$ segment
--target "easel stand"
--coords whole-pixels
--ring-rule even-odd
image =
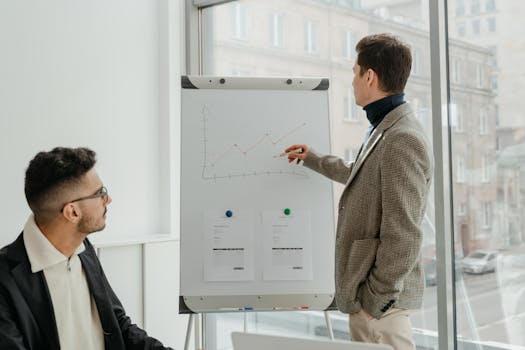
[[[195,328],[195,332],[194,334],[195,340],[195,349],[205,349],[206,347],[205,336],[206,332],[205,325],[205,314],[201,314],[191,313],[189,316],[188,321],[185,341],[184,350],[189,350],[192,329],[194,324]]]
[[[193,326],[195,327],[194,337],[195,341],[195,350],[202,349],[206,349],[206,313],[190,313],[189,315],[185,341],[184,350],[189,350],[190,343],[192,330]],[[334,336],[333,332],[332,323],[327,309],[324,313],[327,328],[328,332],[328,336],[330,340],[334,340]],[[247,333],[248,323],[248,312],[244,312],[244,322],[243,331]]]

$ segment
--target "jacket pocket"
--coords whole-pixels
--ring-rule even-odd
[[[346,270],[340,285],[341,289],[340,294],[344,295],[346,300],[350,302],[356,300],[357,296],[357,292],[360,284],[366,280],[375,262],[376,255],[379,242],[377,238],[357,240],[352,242],[347,262]]]

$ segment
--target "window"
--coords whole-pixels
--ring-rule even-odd
[[[500,94],[504,91],[523,91],[525,87],[525,66],[522,62],[522,52],[512,44],[525,35],[525,26],[502,25],[502,19],[515,23],[525,16],[525,1],[499,2],[497,11],[494,1],[449,0],[449,13],[445,19],[449,24],[447,51],[450,55],[451,107],[451,156],[453,173],[449,184],[453,193],[455,216],[458,220],[454,234],[454,248],[459,257],[479,249],[505,249],[501,261],[503,268],[496,273],[488,272],[482,275],[467,275],[459,282],[456,295],[459,343],[459,349],[469,347],[507,349],[525,345],[521,321],[519,292],[525,285],[522,279],[509,279],[513,273],[511,257],[523,258],[522,246],[525,239],[525,218],[521,203],[525,202],[522,168],[525,164],[512,156],[524,141],[515,135],[524,135],[525,118],[519,118],[521,98],[519,93]],[[278,67],[280,74],[291,76],[300,74],[330,77],[330,110],[338,114],[332,120],[332,149],[338,149],[347,159],[362,140],[363,124],[344,122],[351,114],[348,86],[349,64],[340,64],[350,53],[346,31],[355,33],[355,40],[359,40],[362,33],[393,32],[409,42],[418,42],[420,70],[430,66],[428,46],[419,41],[428,36],[428,19],[424,14],[430,0],[421,1],[352,1],[359,9],[348,6],[349,1],[255,0],[236,1],[246,8],[245,36],[248,45],[224,46],[224,37],[230,37],[228,4],[207,7],[203,11],[203,23],[210,23],[210,30],[202,31],[204,42],[202,54],[203,71],[214,75],[229,74],[229,61],[252,66],[251,73],[269,72]],[[249,315],[249,328],[277,333],[295,333],[310,336],[326,333],[326,327],[321,324],[308,324],[314,314],[305,314],[304,320],[295,313],[272,313],[270,317],[255,313]],[[436,348],[435,342],[424,343],[426,332],[437,334],[435,310],[448,305],[436,305],[435,286],[428,286],[425,292],[425,308],[412,318],[414,327],[422,330],[416,340],[418,349]],[[433,115],[422,112],[430,109],[430,79],[420,79],[414,71],[406,88],[407,100],[419,100],[417,113],[424,126],[429,124]],[[268,17],[273,13],[285,13],[285,43],[291,55],[276,55],[269,39]],[[436,247],[432,244],[443,235],[429,224],[425,231],[427,243],[422,251],[422,256],[431,256]],[[214,317],[223,329],[224,323],[242,329],[242,315],[222,314]],[[347,319],[341,314],[341,327],[334,323],[335,334],[348,336]],[[488,106],[487,134],[482,134],[484,129],[479,106]],[[480,35],[472,35],[472,20],[480,20]],[[501,116],[490,108],[501,100]],[[225,350],[231,348],[221,339],[216,346]],[[253,18],[252,13],[265,13],[264,19]],[[483,175],[483,163],[490,164],[488,174]],[[432,219],[433,201],[431,197],[428,216]],[[499,84],[499,89],[480,91],[478,87],[493,88]],[[494,32],[489,21],[490,16],[495,18]],[[481,179],[487,175],[490,182],[481,184]],[[308,28],[303,19],[313,20]],[[405,22],[391,20],[402,16]],[[338,198],[337,186],[333,197]]]
[[[452,60],[453,64],[452,69],[452,82],[457,84],[461,82],[461,63],[460,59],[457,58]]]
[[[342,56],[347,60],[352,61],[354,60],[355,52],[355,47],[356,43],[355,34],[352,32],[348,30],[344,31],[343,30],[342,41]]]
[[[344,159],[346,162],[350,162],[354,161],[357,155],[357,149],[353,148],[345,148],[344,155]]]
[[[352,88],[349,88],[345,97],[345,101],[344,105],[345,107],[345,111],[343,119],[346,121],[353,122],[358,122],[359,120],[359,108],[355,103],[355,99],[354,95],[353,90]]]
[[[486,229],[491,227],[491,203],[489,202],[483,202],[482,205],[482,228]]]
[[[478,64],[476,68],[477,83],[477,87],[479,88],[483,88],[484,86],[484,68],[482,64]]]
[[[422,74],[421,73],[420,60],[420,53],[419,49],[415,48],[413,48],[412,51],[412,57],[413,61],[412,68],[412,73],[418,75]]]
[[[490,56],[490,60],[489,60],[491,67],[497,67],[498,63],[498,59],[497,54],[498,56],[498,50],[496,45],[491,45],[493,46],[489,46]]]
[[[231,3],[231,24],[232,36],[236,39],[242,40],[246,40],[246,10],[245,6],[239,3]]]
[[[484,88],[484,68],[482,64],[478,64],[476,68],[477,78],[477,87],[480,88]]]
[[[479,35],[480,33],[480,20],[477,19],[472,21],[472,34],[475,35]]]
[[[522,58],[525,51],[512,44],[525,35],[525,27],[512,25],[521,22],[514,20],[525,16],[525,1],[513,2],[490,0],[473,1],[465,0],[473,16],[456,18],[456,5],[449,9],[451,75],[450,80],[454,81],[453,57],[460,56],[465,62],[459,85],[451,84],[450,89],[450,100],[462,101],[465,111],[465,132],[461,134],[451,133],[451,152],[455,173],[453,177],[452,194],[457,221],[454,234],[455,251],[460,257],[479,250],[490,251],[503,249],[494,272],[494,264],[481,275],[465,274],[462,283],[456,283],[457,323],[458,349],[468,349],[467,343],[476,343],[483,349],[491,347],[490,342],[498,349],[524,347],[523,329],[515,329],[514,321],[519,313],[517,309],[519,303],[508,288],[516,282],[523,268],[517,268],[512,262],[515,258],[525,262],[525,254],[517,248],[524,243],[525,216],[521,205],[521,210],[513,207],[513,197],[518,197],[518,202],[525,203],[525,185],[522,175],[517,175],[517,168],[525,169],[525,160],[516,158],[523,148],[524,136],[517,137],[517,131],[525,136],[525,118],[519,118],[523,96],[511,93],[525,89],[525,82],[521,77],[525,75],[525,66]],[[480,21],[480,35],[467,35],[461,40],[471,48],[469,54],[463,55],[456,50],[452,50],[458,22],[465,22],[466,18]],[[481,297],[475,284],[485,277],[484,284],[487,293],[493,293],[495,299]],[[482,309],[490,314],[489,321],[480,313]],[[520,279],[519,288],[524,288],[525,282]],[[464,159],[458,161],[459,155]],[[466,210],[462,209],[466,202]]]
[[[488,122],[488,116],[487,109],[485,108],[481,108],[480,111],[480,135],[487,135],[489,131]]]
[[[495,0],[486,0],[485,5],[485,11],[488,12],[492,12],[496,10]]]
[[[275,47],[284,48],[285,44],[284,39],[284,14],[280,13],[272,13],[270,20],[270,37],[271,45]]]
[[[378,7],[359,0],[348,1],[256,0],[243,0],[219,5],[209,6],[202,10],[202,54],[201,59],[203,73],[211,75],[229,75],[233,70],[236,75],[274,74],[284,76],[325,76],[330,79],[329,98],[329,107],[335,117],[331,119],[332,130],[331,139],[331,148],[339,151],[346,161],[352,160],[363,141],[366,125],[361,107],[355,105],[353,91],[351,87],[352,63],[355,59],[355,43],[366,33],[382,31],[392,32],[408,42],[418,42],[415,69],[420,71],[429,65],[429,56],[425,52],[430,46],[429,39],[423,32],[428,30],[428,18],[419,14],[414,18],[408,14],[406,23],[386,21],[388,28],[380,28],[381,23],[373,13]],[[292,334],[310,337],[319,336],[326,328],[323,313],[280,312],[276,313],[249,313],[249,328],[281,334]],[[242,324],[243,319],[241,314],[222,313],[217,315],[207,314],[207,350],[231,350],[230,338],[223,335]],[[430,140],[432,136],[432,115],[429,79],[414,79],[414,72],[408,80],[405,92],[407,101],[420,101],[413,107]],[[425,258],[429,260],[434,257],[435,245],[435,225],[433,221],[433,208],[429,205],[429,212],[426,216],[423,231],[425,238]],[[420,309],[417,314],[413,327],[437,332],[437,312]],[[332,311],[335,337],[348,339],[348,317]],[[235,31],[235,22],[245,45],[232,45],[227,42]],[[435,288],[425,292],[426,304],[436,305]],[[343,189],[334,185],[334,209]],[[427,347],[430,339],[419,339],[417,347]],[[234,18],[233,4],[242,5]],[[281,43],[287,50],[276,53]],[[399,5],[410,11],[412,6]],[[252,14],[266,14],[262,18]]]
[[[496,18],[494,17],[490,17],[486,19],[487,23],[487,27],[488,31],[493,33],[496,32]]]
[[[459,24],[458,22],[456,26],[457,30],[457,35],[460,37],[464,37],[466,34],[466,24],[464,22],[460,22]]]
[[[498,106],[497,104],[493,106],[494,110],[495,124],[496,127],[499,127],[501,125],[500,123],[499,108],[499,104]]]
[[[471,14],[474,15],[479,15],[480,13],[480,0],[471,0]]]
[[[465,161],[464,157],[460,156],[457,157],[456,174],[456,182],[459,183],[464,183],[465,181],[465,173],[466,169]]]
[[[456,3],[456,13],[455,13],[457,17],[460,17],[465,15],[465,1],[463,0],[457,0]]]
[[[463,108],[460,104],[456,103],[452,103],[451,106],[451,111],[452,125],[457,133],[463,133],[464,131],[464,117]]]
[[[484,183],[488,183],[490,180],[490,160],[489,156],[485,155],[482,158],[482,166],[481,182]]]
[[[467,214],[466,203],[463,202],[458,205],[458,209],[457,212],[458,216],[465,216]]]
[[[304,31],[304,50],[309,53],[318,53],[319,48],[318,47],[318,23],[309,20],[305,22]]]
[[[494,90],[498,90],[498,75],[496,74],[492,74],[491,77],[491,89]]]

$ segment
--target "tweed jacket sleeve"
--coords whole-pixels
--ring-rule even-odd
[[[304,166],[305,166],[329,178],[340,183],[345,184],[350,176],[352,169],[354,163],[348,163],[339,157],[330,155],[322,156],[318,154],[312,149],[310,149],[304,161]]]
[[[400,132],[385,138],[383,152],[380,163],[381,181],[381,208],[382,212],[378,246],[376,256],[376,260],[365,282],[360,287],[358,293],[362,307],[377,319],[391,306],[397,302],[399,295],[403,290],[412,287],[405,285],[407,276],[419,262],[422,239],[421,223],[423,218],[426,205],[427,192],[432,172],[432,159],[428,152],[428,148],[423,139],[416,134],[407,132]]]

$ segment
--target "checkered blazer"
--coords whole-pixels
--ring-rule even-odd
[[[388,113],[370,137],[365,148],[360,150],[355,162],[347,163],[335,156],[321,156],[311,149],[304,162],[305,166],[345,186],[339,202],[335,252],[336,303],[340,311],[347,313],[357,313],[363,308],[377,319],[390,308],[416,309],[421,306],[424,287],[424,277],[420,261],[422,238],[421,222],[424,216],[433,170],[433,159],[430,145],[409,104],[405,103]]]

